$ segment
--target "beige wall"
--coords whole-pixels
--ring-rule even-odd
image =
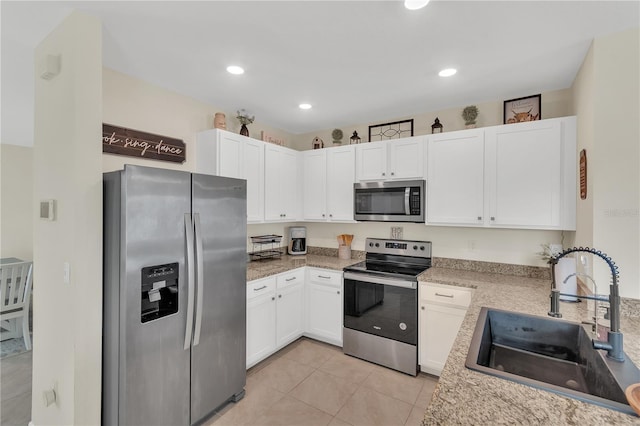
[[[35,115],[33,156],[34,200],[55,199],[57,204],[56,221],[33,219],[34,284],[34,326],[32,406],[32,420],[35,425],[88,425],[100,423],[101,387],[102,277],[102,183],[100,146],[102,107],[102,47],[101,24],[96,18],[73,12],[35,50],[35,66],[48,54],[61,54],[61,73],[49,82],[37,77],[35,84]],[[55,388],[57,402],[46,408],[41,397],[43,390]],[[70,283],[63,281],[63,266],[66,261],[70,266]]]
[[[15,257],[26,260],[33,260],[33,222],[34,218],[33,185],[33,148],[2,143],[0,147],[0,191],[1,197],[0,206],[0,257]]]
[[[640,298],[640,127],[638,119],[640,111],[640,30],[635,29],[599,38],[594,41],[573,86],[575,111],[582,114],[578,122],[579,149],[586,148],[588,157],[589,196],[587,200],[578,202],[579,221],[576,236],[576,243],[593,246],[607,253],[620,268],[620,292],[622,296]],[[593,273],[600,290],[605,291],[610,275],[603,262],[594,261]]]
[[[421,113],[406,117],[390,117],[382,122],[393,122],[414,118],[414,136],[431,134],[431,126],[437,116],[446,132],[465,129],[465,125],[461,113],[465,105],[459,107],[436,111]],[[571,89],[565,89],[554,91],[542,93],[542,119],[561,117],[571,115]],[[477,121],[477,127],[485,127],[503,124],[503,99],[495,101],[475,104],[479,110]],[[298,150],[312,150],[312,141],[317,136],[323,140],[326,147],[332,146],[332,140],[331,133],[334,129],[325,129],[304,134],[296,135],[292,147]],[[342,144],[347,144],[355,129],[363,142],[368,141],[368,127],[377,123],[361,123],[342,128],[344,135]]]
[[[103,154],[103,171],[121,170],[124,164],[135,164],[156,167],[181,169],[194,171],[196,154],[195,145],[196,134],[201,131],[213,128],[213,115],[221,109],[110,69],[104,68],[103,73],[103,121],[109,124],[181,139],[185,142],[187,160],[182,164],[108,154]],[[292,136],[282,131],[254,121],[249,127],[251,137],[260,139],[260,130],[264,130],[277,137],[292,141]],[[238,133],[240,127],[234,112],[226,112],[227,130]]]

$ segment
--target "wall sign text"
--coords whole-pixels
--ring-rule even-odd
[[[115,126],[103,123],[103,134],[102,139],[103,153],[107,153],[135,157],[182,163],[186,160],[186,148],[185,144],[182,140]]]

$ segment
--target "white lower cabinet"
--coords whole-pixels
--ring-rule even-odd
[[[248,368],[300,337],[304,330],[304,284],[305,268],[299,268],[294,270],[274,276],[249,282],[247,286],[247,330],[246,334],[247,346],[246,363]]]
[[[300,268],[290,272],[285,273],[277,276],[277,300],[276,329],[277,347],[280,348],[290,343],[298,338],[303,334],[304,328],[304,282],[305,268]]]
[[[443,369],[466,313],[471,300],[472,290],[466,288],[430,283],[421,283],[419,290],[419,363],[421,367],[421,371],[439,376]]]
[[[247,287],[247,318],[246,347],[247,368],[255,364],[275,351],[276,347],[276,277],[270,277],[264,279],[256,280],[249,283]]]
[[[342,347],[343,300],[342,291],[342,273],[337,271],[332,271],[324,269],[309,267],[307,269],[306,304],[306,335],[312,338]]]

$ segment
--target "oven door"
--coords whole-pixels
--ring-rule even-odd
[[[374,335],[417,346],[418,304],[417,282],[401,280],[360,273],[344,272],[344,327]]]

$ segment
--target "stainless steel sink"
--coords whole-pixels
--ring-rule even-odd
[[[640,372],[630,359],[620,362],[609,359],[602,352],[593,348],[589,334],[581,324],[560,320],[482,307],[466,361],[466,367],[484,373],[624,412],[635,415],[625,398],[624,391],[628,385],[640,382]]]

